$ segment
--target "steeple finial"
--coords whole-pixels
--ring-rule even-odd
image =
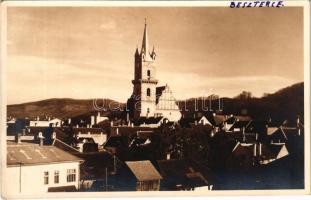
[[[141,54],[145,54],[146,58],[148,59],[148,58],[150,59],[149,51],[148,36],[147,32],[147,28],[146,17],[145,20],[145,24],[143,38],[142,45]]]
[[[136,47],[135,56],[138,56],[139,55],[138,46],[137,44]]]

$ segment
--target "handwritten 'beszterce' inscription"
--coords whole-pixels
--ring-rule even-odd
[[[230,3],[230,8],[245,8],[262,7],[270,7],[279,8],[284,6],[283,1],[250,1],[245,2],[241,1],[233,1],[231,2]]]

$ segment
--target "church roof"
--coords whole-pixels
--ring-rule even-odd
[[[161,87],[156,87],[156,103],[158,103],[159,99],[162,94],[162,93],[166,88],[166,86],[159,86]]]

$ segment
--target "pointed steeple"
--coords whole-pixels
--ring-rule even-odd
[[[153,44],[153,49],[151,55],[151,56],[154,61],[156,56],[155,49],[154,45]]]
[[[145,24],[143,38],[141,52],[141,54],[144,54],[146,59],[150,58],[149,49],[148,36],[147,31],[147,27],[146,18],[145,20]]]
[[[139,52],[138,47],[136,47],[135,56],[139,56]]]

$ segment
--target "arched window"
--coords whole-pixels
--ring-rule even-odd
[[[151,94],[150,89],[151,88],[147,88],[147,95],[149,98]]]
[[[151,74],[150,70],[147,70],[147,75],[149,79],[151,75]]]

